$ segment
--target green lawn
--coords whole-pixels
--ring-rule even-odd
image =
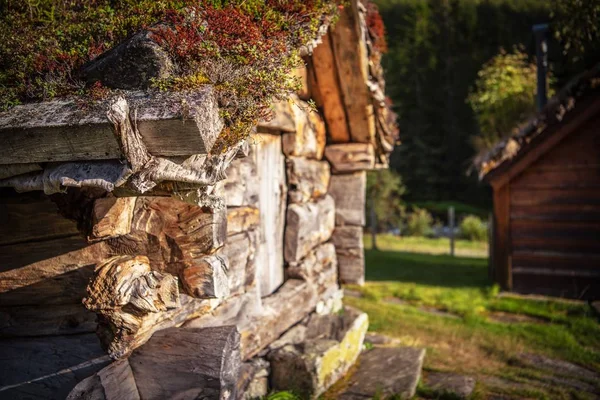
[[[389,251],[396,251],[435,254],[449,254],[450,250],[450,240],[447,238],[436,238],[432,239],[423,237],[400,237],[388,234],[381,234],[377,236],[377,245],[380,250]],[[455,240],[455,254],[459,256],[472,257],[487,257],[488,253],[488,246],[487,242],[482,242],[462,240]],[[365,249],[371,249],[371,235],[365,235],[364,239]]]
[[[425,372],[435,370],[465,373],[478,378],[478,384],[474,398],[487,398],[491,392],[522,398],[565,399],[589,397],[556,382],[570,378],[539,369],[524,366],[517,356],[521,353],[537,353],[575,363],[600,371],[600,325],[588,304],[549,300],[544,301],[509,297],[498,297],[498,289],[491,285],[487,277],[487,260],[483,258],[452,257],[445,255],[418,254],[398,251],[380,251],[366,250],[367,282],[364,287],[347,287],[362,292],[362,298],[345,297],[346,304],[362,309],[369,314],[371,330],[400,338],[404,344],[427,348]],[[514,383],[510,388],[498,388],[488,383],[491,376]],[[500,316],[525,319],[521,322],[500,322],[491,318]],[[459,317],[450,318],[446,315],[433,313],[432,310],[443,311]],[[600,390],[600,382],[590,382]],[[427,391],[423,388],[420,395],[424,396]]]

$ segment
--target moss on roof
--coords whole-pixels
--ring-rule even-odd
[[[248,127],[267,114],[271,98],[286,96],[296,84],[288,72],[299,63],[298,49],[315,37],[321,25],[330,21],[339,5],[335,0],[55,0],[0,0],[0,110],[25,102],[43,101],[62,96],[77,95],[92,99],[105,96],[111,92],[99,83],[84,83],[76,73],[83,65],[138,31],[145,29],[150,30],[154,41],[166,50],[176,65],[176,73],[169,78],[153,81],[155,90],[191,90],[201,84],[213,84],[217,88],[223,115],[231,132],[246,132]]]

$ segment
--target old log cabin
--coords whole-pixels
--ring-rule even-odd
[[[492,262],[495,279],[503,288],[518,292],[586,299],[600,299],[600,65],[575,79],[538,114],[513,134],[476,161],[482,177],[492,185],[494,194],[494,225]]]
[[[398,134],[393,113],[386,103],[378,45],[382,32],[373,31],[367,22],[377,10],[365,1],[353,0],[343,8],[334,2],[278,2],[234,1],[218,7],[211,2],[159,2],[155,4],[186,3],[186,7],[164,10],[143,0],[135,10],[113,10],[116,16],[152,22],[121,37],[114,31],[93,33],[109,38],[84,51],[83,59],[66,60],[68,75],[44,69],[45,55],[36,59],[35,76],[51,75],[60,90],[52,97],[31,79],[25,88],[17,83],[1,94],[6,109],[0,113],[0,270],[0,399],[109,399],[229,399],[262,396],[269,390],[291,389],[314,399],[344,374],[357,358],[368,324],[366,314],[347,308],[343,310],[341,283],[363,283],[362,227],[364,223],[365,170],[385,166]],[[97,15],[66,1],[55,13],[58,23],[71,17],[93,26]],[[23,36],[32,15],[18,4],[8,6],[4,29],[19,29]],[[27,57],[19,60],[20,42],[10,43],[16,60],[2,76],[27,76]],[[54,26],[39,20],[35,32],[51,34]],[[268,20],[257,25],[256,13]],[[193,39],[204,45],[185,47]],[[286,85],[290,76],[300,85]]]

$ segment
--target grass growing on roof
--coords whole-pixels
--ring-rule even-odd
[[[400,252],[366,250],[366,285],[362,287],[349,286],[363,294],[361,298],[345,297],[345,303],[369,313],[370,330],[400,338],[403,345],[426,347],[425,369],[457,372],[474,376],[480,381],[474,398],[485,398],[490,391],[485,377],[497,377],[514,383],[514,387],[503,389],[507,394],[532,398],[556,398],[560,399],[579,398],[573,389],[556,384],[549,385],[550,379],[557,378],[546,371],[523,366],[516,357],[521,353],[538,353],[572,362],[600,372],[600,324],[589,306],[582,302],[567,302],[555,300],[538,300],[497,296],[498,290],[487,278],[487,260],[483,258],[468,258]],[[529,317],[521,322],[506,323],[492,319],[498,312]],[[460,318],[454,318],[432,313],[432,309],[448,312]],[[422,395],[426,397],[427,388],[422,388]],[[391,302],[392,296],[402,301]],[[597,382],[589,382],[600,390]]]
[[[0,109],[6,109],[23,102],[40,101],[68,95],[90,95],[90,89],[103,94],[97,84],[87,85],[78,78],[77,71],[81,66],[140,30],[147,29],[152,32],[152,38],[167,51],[176,64],[177,75],[153,83],[157,90],[190,90],[207,83],[215,85],[231,142],[248,133],[250,126],[269,114],[269,105],[273,98],[283,98],[296,88],[297,81],[288,73],[301,62],[297,50],[316,36],[320,26],[335,15],[338,3],[334,0],[89,0],[38,0],[16,1],[0,0]]]

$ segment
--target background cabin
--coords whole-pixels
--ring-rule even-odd
[[[480,170],[494,190],[494,228],[491,265],[494,279],[504,289],[522,293],[530,293],[584,299],[600,299],[600,95],[598,91],[598,67],[574,81],[523,128],[510,138],[503,141],[480,161]]]

